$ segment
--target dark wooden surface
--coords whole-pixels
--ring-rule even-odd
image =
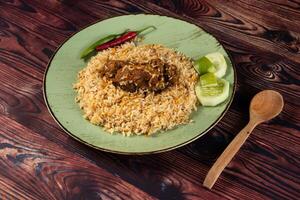
[[[73,0],[25,0],[0,0],[0,199],[167,199],[300,199],[300,28],[300,0],[294,0],[221,0],[154,0],[146,1],[120,0],[89,0],[85,1]],[[51,56],[59,45],[69,36],[83,27],[98,20],[131,13],[147,13],[173,16],[199,25],[219,39],[232,56],[237,69],[238,83],[236,95],[231,107],[221,122],[205,136],[182,148],[157,155],[133,156],[116,155],[95,150],[77,142],[63,132],[51,117],[45,105],[42,92],[43,73]],[[281,115],[275,119],[256,128],[240,151],[219,178],[211,192],[201,186],[206,174],[218,156],[248,120],[248,105],[251,98],[255,93],[264,89],[274,89],[282,93],[286,104]]]

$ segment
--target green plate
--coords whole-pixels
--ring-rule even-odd
[[[98,22],[78,32],[64,42],[58,49],[50,61],[44,77],[44,96],[49,110],[56,121],[64,130],[74,138],[92,147],[105,151],[123,154],[143,154],[163,152],[169,150],[182,146],[193,141],[203,135],[215,125],[224,115],[232,101],[234,93],[236,80],[235,71],[225,50],[215,38],[200,28],[184,21],[164,16],[139,14],[141,15],[128,15],[111,18],[103,21]],[[90,44],[98,39],[114,33],[119,33],[127,29],[136,30],[143,28],[150,25],[157,26],[157,30],[147,35],[142,43],[151,43],[162,44],[166,46],[177,50],[194,59],[196,59],[208,53],[217,51],[225,55],[229,66],[225,78],[231,83],[230,96],[227,101],[216,107],[200,107],[191,116],[194,122],[187,125],[182,125],[172,130],[150,136],[137,136],[125,137],[120,134],[110,134],[104,131],[101,127],[93,125],[82,117],[82,112],[74,100],[76,94],[71,85],[76,81],[78,71],[85,67],[86,63],[80,59],[80,52]]]

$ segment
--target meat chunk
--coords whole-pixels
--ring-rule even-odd
[[[113,83],[118,86],[119,86],[124,90],[131,92],[133,92],[140,88],[145,89],[147,89],[149,80],[151,79],[151,74],[143,69],[135,68],[130,67],[130,65],[128,65],[119,70],[113,80]]]
[[[108,78],[111,78],[115,77],[116,74],[119,69],[121,69],[124,64],[126,64],[126,62],[125,61],[113,60],[108,60],[105,64],[103,70],[101,72],[102,75]]]
[[[134,92],[140,89],[146,91],[159,92],[161,91],[170,85],[174,84],[176,79],[177,73],[176,66],[170,65],[166,63],[159,59],[154,59],[146,63],[136,63],[125,61],[117,61],[111,60],[106,63],[102,72],[102,75],[111,80],[115,86],[117,86],[126,91],[130,92]]]

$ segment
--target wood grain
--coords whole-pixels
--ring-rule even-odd
[[[260,1],[244,0],[234,1],[174,0],[118,0],[89,0],[85,1],[71,0],[54,1],[50,0],[41,1],[35,0],[2,0],[0,4],[0,160],[0,199],[164,199],[298,199],[300,195],[300,108],[299,96],[300,92],[299,70],[300,60],[300,29],[298,25],[300,20],[299,1],[265,0]],[[238,79],[237,92],[231,108],[220,123],[205,136],[186,146],[174,151],[148,156],[122,156],[97,151],[75,141],[62,131],[48,113],[42,96],[42,80],[47,63],[57,47],[70,35],[93,22],[111,17],[131,13],[148,13],[172,16],[199,25],[219,39],[231,56],[236,66]],[[273,89],[279,91],[283,96],[286,104],[281,115],[277,118],[257,127],[234,159],[225,170],[211,192],[201,186],[208,169],[248,120],[247,111],[250,100],[254,94],[263,89]]]
[[[153,199],[153,198],[117,177],[113,177],[110,173],[85,160],[84,158],[76,157],[70,152],[62,149],[56,144],[47,140],[41,136],[35,133],[12,120],[0,114],[1,136],[0,150],[1,161],[1,177],[0,179],[3,184],[4,188],[11,189],[16,194],[20,194],[20,196],[16,195],[17,198],[24,199],[83,199],[94,199],[101,198],[126,199],[130,198],[141,199]],[[17,184],[19,183],[27,183],[25,184]],[[37,185],[39,188],[37,191]]]
[[[215,33],[221,41],[225,38],[234,37],[237,42],[241,41],[247,45],[255,47],[259,49],[264,49],[289,58],[291,57],[299,62],[299,27],[294,25],[294,22],[299,20],[299,14],[296,9],[292,10],[284,10],[280,4],[273,3],[273,5],[265,2],[256,3],[256,1],[228,1],[220,3],[220,1],[215,0],[207,2],[203,1],[192,0],[186,1],[180,0],[178,1],[167,1],[167,5],[176,13],[190,17],[197,21],[197,24],[201,25],[209,31]],[[163,6],[165,1],[160,1]],[[270,9],[271,6],[274,9]]]

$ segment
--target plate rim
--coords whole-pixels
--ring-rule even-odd
[[[79,142],[84,144],[95,149],[100,150],[106,152],[124,155],[142,155],[155,154],[170,151],[179,148],[188,144],[198,139],[204,135],[217,125],[225,115],[229,109],[233,101],[235,95],[237,84],[237,74],[235,65],[232,61],[232,57],[230,53],[224,47],[220,41],[212,34],[203,28],[192,22],[187,21],[179,18],[156,14],[128,14],[126,15],[120,15],[103,19],[97,20],[81,28],[66,38],[56,49],[53,53],[48,62],[44,72],[43,81],[43,97],[47,108],[54,121],[59,125],[61,129],[71,137]],[[46,82],[47,74],[54,57],[63,45],[75,35],[85,29],[100,22],[114,18],[126,16],[138,16],[136,15],[156,16],[160,16],[183,21],[187,23],[191,24],[200,28],[210,35],[215,38],[222,47],[228,56],[233,68],[233,77],[234,77],[232,89],[232,94],[230,99],[224,110],[216,120],[206,129],[202,132],[198,134],[194,137],[182,143],[169,147],[157,150],[152,151],[136,152],[130,152],[113,150],[96,146],[85,141],[71,133],[68,129],[64,127],[56,117],[50,106],[47,98],[46,89]]]

